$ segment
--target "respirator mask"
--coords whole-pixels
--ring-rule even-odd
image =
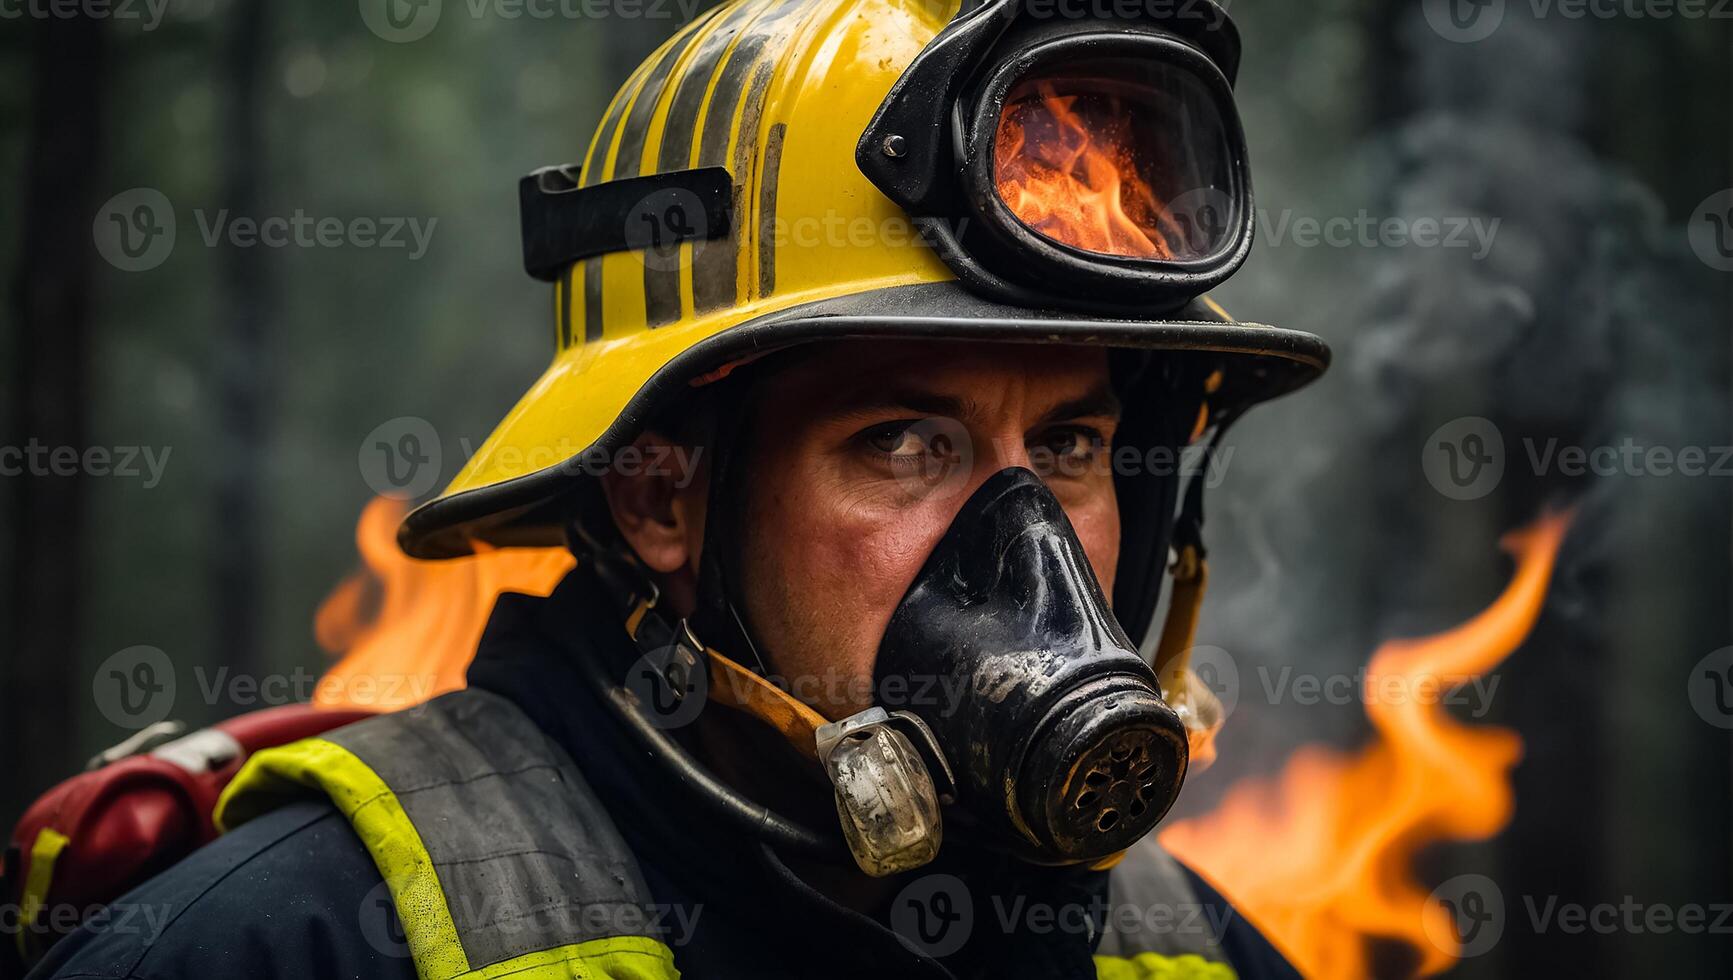
[[[1059,503],[1033,471],[1011,467],[992,476],[965,502],[892,615],[873,670],[876,692],[927,692],[932,695],[872,708],[817,730],[818,752],[835,789],[839,821],[856,862],[870,874],[888,874],[927,863],[940,847],[942,810],[967,830],[972,843],[1001,849],[1032,863],[1089,863],[1123,850],[1155,826],[1176,797],[1187,768],[1187,736],[1181,720],[1162,698],[1156,679],[1110,611],[1086,555]]]

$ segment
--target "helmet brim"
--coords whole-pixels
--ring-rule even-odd
[[[560,541],[560,530],[540,519],[551,502],[590,477],[582,462],[629,445],[666,402],[725,366],[800,344],[842,339],[896,339],[1061,344],[1225,355],[1223,383],[1211,399],[1213,411],[1230,417],[1255,404],[1295,391],[1321,375],[1330,362],[1330,350],[1322,339],[1306,332],[1236,321],[1207,299],[1192,303],[1169,319],[1139,320],[1092,317],[1001,305],[978,297],[953,281],[888,287],[804,304],[754,318],[683,346],[674,327],[567,351],[552,365],[443,494],[410,512],[399,529],[399,545],[412,557],[434,560],[474,554],[478,542],[495,547],[554,545]],[[544,457],[546,464],[503,476],[484,462],[508,453],[525,462]],[[599,377],[622,402],[614,412],[594,383]],[[543,434],[561,431],[556,452]],[[581,403],[588,412],[567,412]]]

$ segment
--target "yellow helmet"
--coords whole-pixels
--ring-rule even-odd
[[[1308,333],[1235,322],[1200,293],[1231,276],[1250,248],[1251,202],[1231,84],[1240,47],[1230,20],[1212,4],[1178,4],[1148,23],[1081,24],[1035,16],[1028,0],[733,0],[688,25],[650,56],[614,97],[580,164],[540,170],[521,182],[526,266],[553,285],[556,350],[554,361],[440,496],[409,513],[398,535],[405,552],[429,559],[469,554],[479,541],[500,546],[560,543],[559,501],[606,454],[628,443],[667,398],[749,357],[798,343],[838,337],[905,337],[1031,341],[1195,352],[1210,379],[1199,423],[1225,423],[1251,404],[1293,390],[1325,369],[1329,349]],[[1141,107],[1161,141],[1138,143],[1137,118],[1095,123],[1125,179],[1136,189],[1098,200],[1132,239],[1096,247],[1063,231],[1063,205],[1029,203],[1038,169],[1008,167],[1007,119],[1030,108],[1028,135],[1043,125],[1063,149],[1087,102],[1065,88],[1066,72],[1109,96],[1101,105]]]

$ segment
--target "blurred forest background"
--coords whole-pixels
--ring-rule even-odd
[[[1723,19],[1544,16],[1514,0],[1490,39],[1455,44],[1428,27],[1419,0],[1234,0],[1247,49],[1239,90],[1260,204],[1274,222],[1297,217],[1485,215],[1502,219],[1493,250],[1305,247],[1269,234],[1220,299],[1241,317],[1314,331],[1336,346],[1338,367],[1322,385],[1243,422],[1209,516],[1216,585],[1199,640],[1233,651],[1243,677],[1272,664],[1351,673],[1383,639],[1439,631],[1487,605],[1510,575],[1497,538],[1555,503],[1579,509],[1537,634],[1505,667],[1487,719],[1524,735],[1514,824],[1495,840],[1427,855],[1427,878],[1485,872],[1514,894],[1559,895],[1566,902],[1716,903],[1733,900],[1733,761],[1728,732],[1701,719],[1685,694],[1695,664],[1729,642],[1731,478],[1536,474],[1519,448],[1526,437],[1578,445],[1731,446],[1732,278],[1694,255],[1686,229],[1708,197],[1733,185],[1733,28]],[[504,16],[501,5],[448,2],[435,29],[408,44],[371,32],[353,3],[168,0],[159,17],[0,19],[0,255],[11,289],[0,323],[0,445],[146,447],[169,455],[160,479],[1,477],[0,813],[7,825],[35,795],[126,734],[93,706],[90,677],[106,656],[140,643],[162,648],[177,663],[263,673],[324,664],[310,625],[319,600],[356,566],[355,519],[375,492],[356,460],[368,433],[403,416],[428,421],[448,479],[550,357],[549,294],[520,269],[515,179],[534,168],[579,158],[611,92],[680,18]],[[1460,976],[1733,976],[1728,935],[1529,934],[1514,922],[1502,944],[1457,968]],[[1358,705],[1263,704],[1247,679],[1214,770],[1189,783],[1182,812],[1204,811],[1236,777],[1274,770],[1303,741],[1353,746],[1366,732]],[[206,247],[193,216],[230,214],[438,219],[426,249]],[[1419,458],[1429,433],[1465,415],[1491,418],[1504,434],[1510,466],[1495,494],[1453,501],[1427,483]],[[117,193],[156,189],[179,216],[177,247],[154,269],[124,272],[93,248],[93,218]],[[175,713],[196,724],[227,713],[188,697]]]

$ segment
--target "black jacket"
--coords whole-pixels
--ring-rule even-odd
[[[941,962],[922,954],[879,920],[830,901],[795,874],[769,848],[712,827],[692,810],[679,787],[646,765],[570,665],[581,656],[630,657],[630,645],[588,580],[575,573],[548,599],[504,595],[494,611],[469,674],[471,685],[509,697],[574,758],[638,858],[678,966],[688,976],[1093,977],[1098,918],[1106,910],[1108,873],[970,864],[949,865],[977,898],[971,939]],[[105,978],[414,978],[416,973],[382,877],[348,823],[327,801],[296,803],[247,823],[126,896],[56,947],[32,977]],[[1219,923],[1222,947],[1241,978],[1283,977],[1296,975],[1269,943],[1201,879],[1187,871],[1208,922]],[[1090,909],[1096,919],[1073,928],[1005,929],[1006,913],[1031,901]]]

